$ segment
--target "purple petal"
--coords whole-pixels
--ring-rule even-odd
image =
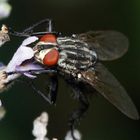
[[[7,72],[11,71],[15,71],[15,67],[19,65],[26,60],[31,59],[33,56],[34,58],[34,52],[32,48],[25,46],[28,45],[36,41],[37,39],[38,41],[38,38],[34,36],[30,37],[29,37],[23,41],[23,42],[17,50],[14,55],[13,58],[12,58],[7,66]]]
[[[26,60],[31,59],[34,55],[34,50],[33,52],[32,48],[26,47],[22,47],[18,48],[18,49],[11,60],[7,66],[7,72],[10,71],[14,71],[16,66],[20,65],[20,64]]]
[[[15,71],[23,74],[28,77],[32,79],[36,78],[37,77],[29,72],[30,71],[37,71],[44,70],[44,68],[37,64],[29,63],[23,66],[22,65],[20,66],[16,66],[16,67]]]
[[[30,78],[33,79],[37,78],[37,76],[27,73],[24,73],[25,76]]]
[[[17,66],[16,66],[15,70],[18,71],[22,71],[20,72],[24,71],[37,70],[43,70],[44,69],[41,65],[30,63],[26,63],[28,64],[21,66],[23,65]]]

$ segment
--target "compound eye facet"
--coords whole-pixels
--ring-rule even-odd
[[[58,50],[54,49],[53,49],[49,51],[45,56],[43,60],[43,64],[49,66],[53,66],[57,64],[59,58],[59,54]]]

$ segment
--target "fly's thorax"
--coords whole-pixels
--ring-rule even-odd
[[[60,57],[58,62],[58,66],[67,71],[84,70],[86,70],[95,65],[97,60],[97,55],[95,51],[91,49],[87,43],[80,40],[76,38],[71,37],[67,38],[68,37],[64,38],[57,38],[58,44],[62,44],[59,46],[60,52]]]

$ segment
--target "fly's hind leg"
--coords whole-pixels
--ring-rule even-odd
[[[71,85],[73,89],[75,94],[76,94],[75,96],[77,100],[78,100],[80,104],[79,108],[78,108],[72,112],[72,114],[69,120],[69,124],[71,131],[72,136],[74,140],[76,140],[75,136],[74,135],[74,130],[75,126],[80,120],[88,109],[89,105],[89,101],[88,100],[87,95],[86,95],[79,89],[81,88],[75,85]]]

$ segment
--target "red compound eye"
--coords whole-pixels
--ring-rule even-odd
[[[47,34],[43,36],[42,36],[40,40],[40,41],[47,42],[55,43],[56,41],[56,36],[52,34]]]
[[[59,57],[59,53],[56,49],[52,49],[51,51],[46,54],[43,60],[43,64],[47,65],[48,66],[53,66],[57,64]]]

